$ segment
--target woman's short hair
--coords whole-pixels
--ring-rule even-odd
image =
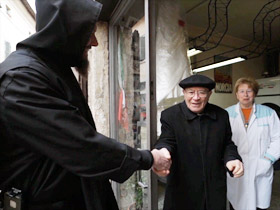
[[[247,84],[250,88],[252,88],[253,91],[256,96],[259,90],[259,85],[256,80],[250,77],[243,77],[241,78],[240,78],[236,81],[234,89],[235,91],[235,93],[237,93],[239,86],[243,84]]]

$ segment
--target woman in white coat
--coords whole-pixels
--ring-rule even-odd
[[[259,89],[258,83],[253,78],[240,78],[235,85],[235,92],[239,103],[228,108],[227,108],[230,118],[230,122],[233,134],[232,138],[237,147],[244,164],[244,176],[237,179],[232,178],[228,175],[227,180],[227,196],[230,203],[231,210],[246,210],[267,209],[270,205],[273,176],[273,168],[272,164],[280,157],[280,122],[276,112],[272,109],[266,106],[255,104],[254,101]]]

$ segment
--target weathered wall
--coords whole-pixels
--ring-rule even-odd
[[[108,23],[104,22],[98,22],[97,27],[96,36],[99,44],[98,47],[92,47],[88,54],[90,63],[89,69],[88,80],[88,103],[91,110],[97,127],[97,131],[109,137],[109,80],[108,76],[109,72],[109,67],[108,36]]]

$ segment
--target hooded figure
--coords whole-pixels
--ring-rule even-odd
[[[101,4],[91,0],[37,0],[36,4],[37,12],[36,20],[37,24],[35,34],[17,45],[17,50],[8,57],[0,66],[0,191],[2,191],[1,201],[4,193],[13,187],[22,190],[24,208],[30,210],[87,210],[118,209],[111,187],[109,179],[119,182],[123,182],[132,175],[135,170],[148,169],[153,165],[153,157],[150,151],[142,151],[136,150],[107,137],[97,132],[91,113],[70,67],[81,66],[83,62],[86,49],[101,9]]]

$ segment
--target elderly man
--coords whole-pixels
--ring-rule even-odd
[[[27,210],[109,210],[118,209],[111,187],[109,179],[119,182],[125,181],[137,170],[147,170],[152,166],[164,174],[169,172],[170,160],[168,150],[137,150],[98,133],[89,108],[70,67],[76,67],[81,74],[87,74],[87,51],[93,46],[98,45],[95,35],[95,25],[101,9],[101,4],[91,0],[36,0],[36,7],[36,34],[17,44],[17,51],[11,54],[0,66],[0,193],[0,203],[4,201],[6,209],[19,209],[20,205]],[[9,200],[21,190],[21,194],[15,198],[20,204]]]
[[[171,107],[162,112],[161,119],[162,126],[161,128],[162,132],[155,147],[159,149],[164,147],[171,153],[172,163],[169,176],[167,178],[167,184],[164,205],[164,210],[222,210],[226,209],[226,173],[227,169],[233,177],[239,177],[243,175],[243,165],[236,147],[231,139],[232,135],[229,121],[229,117],[226,111],[219,107],[208,102],[212,92],[211,91],[215,86],[215,82],[206,76],[200,75],[193,75],[181,81],[179,85],[183,88],[184,98],[184,102]]]

